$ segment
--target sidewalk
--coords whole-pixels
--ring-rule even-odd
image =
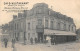
[[[80,51],[80,43],[72,42],[68,43],[65,43],[63,44],[51,45],[49,48],[47,44],[46,45],[44,44],[39,44],[29,45],[25,45],[17,43],[15,44],[16,50],[17,51]],[[4,48],[4,45],[2,48],[0,43],[0,51],[13,51],[13,48],[11,48],[11,42],[9,42],[8,48]]]
[[[44,44],[30,45],[22,45],[16,44],[17,51],[54,51],[52,50],[57,51],[80,51],[80,43],[79,43],[73,42],[75,43],[68,43],[64,44],[52,45],[51,47],[47,47],[49,46]]]
[[[8,44],[7,48],[5,48],[3,43],[1,44],[0,42],[0,51],[12,51],[11,44],[9,41]]]

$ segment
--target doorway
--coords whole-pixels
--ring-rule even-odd
[[[43,42],[43,33],[38,33],[38,42],[41,43]]]

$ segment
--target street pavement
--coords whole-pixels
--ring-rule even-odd
[[[5,46],[0,44],[0,51],[80,51],[80,43],[76,42],[73,42],[61,44],[53,45],[49,46],[48,44],[37,44],[29,45],[25,45],[17,43],[15,44],[15,48],[13,48],[15,49],[11,48],[11,43],[9,41],[8,45],[9,44],[7,48],[5,48],[3,47]]]

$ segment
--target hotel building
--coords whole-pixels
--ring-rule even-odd
[[[72,18],[62,14],[53,10],[49,8],[48,9],[48,5],[44,3],[38,3],[34,5],[33,4],[33,8],[29,10],[24,10],[24,12],[22,13],[18,13],[18,15],[13,15],[13,19],[10,23],[9,21],[10,31],[10,33],[9,31],[11,38],[13,38],[17,39],[18,42],[24,43],[25,40],[27,42],[25,43],[30,43],[30,39],[33,38],[33,42],[35,43],[35,37],[38,41],[39,42],[44,42],[45,41],[47,36],[51,37],[51,39],[54,38],[55,39],[55,43],[62,43],[66,42],[75,41],[76,40],[76,36],[75,31],[76,31],[76,27]]]

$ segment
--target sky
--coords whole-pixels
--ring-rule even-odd
[[[0,0],[1,1],[0,4],[0,25],[5,24],[11,21],[12,19],[12,15],[15,13],[11,13],[3,12],[2,10],[4,7],[3,2],[18,2],[16,1],[21,2],[30,2],[25,6],[28,7],[28,10],[32,8],[34,4],[39,3],[45,3],[49,5],[49,7],[50,9],[52,5],[53,6],[52,9],[57,12],[59,12],[72,18],[73,18],[74,22],[76,25],[77,29],[80,28],[80,0]]]

